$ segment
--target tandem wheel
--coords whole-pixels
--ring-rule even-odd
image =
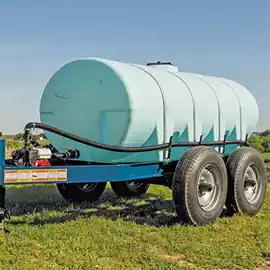
[[[150,185],[150,184],[143,182],[143,180],[137,180],[133,181],[115,182],[110,182],[111,187],[115,194],[120,197],[138,197],[146,193]]]
[[[227,172],[225,164],[219,153],[214,149],[203,146],[197,146],[186,151],[176,166],[173,178],[172,188],[172,192],[175,209],[179,217],[182,222],[197,225],[204,225],[213,222],[221,215],[226,199],[228,182],[227,177]]]
[[[259,151],[253,148],[249,147],[243,147],[236,150],[227,160],[226,164],[228,172],[228,192],[226,202],[226,206],[229,212],[233,213],[237,212],[244,215],[254,216],[260,211],[266,195],[267,185],[267,176],[264,161]]]
[[[59,192],[65,200],[72,202],[77,202],[77,203],[85,201],[92,203],[96,201],[102,194],[106,187],[107,182],[95,182],[93,183],[80,183],[64,184],[66,183],[57,184],[57,188]]]

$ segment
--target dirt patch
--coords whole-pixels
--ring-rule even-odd
[[[270,259],[269,261],[268,259],[264,261],[262,265],[264,268],[262,269],[270,269]]]
[[[178,264],[180,268],[181,267],[187,267],[187,266],[191,268],[189,269],[197,269],[197,267],[193,264],[187,261],[186,257],[182,254],[173,255],[165,254],[161,254],[158,256],[162,259],[169,260],[167,261],[172,261]]]

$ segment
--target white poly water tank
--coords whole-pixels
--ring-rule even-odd
[[[173,136],[173,141],[199,141],[202,134],[203,140],[210,141],[222,140],[227,133],[227,140],[245,139],[246,134],[251,135],[258,121],[258,106],[252,94],[240,84],[227,79],[180,72],[172,66],[172,69],[159,65],[143,66],[96,58],[88,58],[73,61],[63,66],[52,76],[44,90],[40,105],[40,114],[41,122],[92,140],[112,145],[123,146],[140,146],[161,144],[169,141],[170,136]],[[54,134],[45,133],[54,146],[60,150],[69,147],[80,150],[81,159],[90,161],[111,162],[131,162],[162,161],[164,157],[164,151],[159,151],[139,153],[121,153],[92,148]],[[178,160],[187,148],[172,148],[172,159]],[[230,153],[237,146],[229,146],[226,151]]]

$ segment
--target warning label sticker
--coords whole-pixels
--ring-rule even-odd
[[[67,181],[67,169],[44,170],[38,170],[34,169],[36,170],[5,170],[5,172],[4,183],[21,182],[42,182],[61,181]]]

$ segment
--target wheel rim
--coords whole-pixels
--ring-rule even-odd
[[[81,184],[77,184],[78,188],[82,191],[85,192],[89,192],[93,190],[97,187],[98,183],[83,183]]]
[[[217,168],[213,165],[209,165],[205,167],[204,167],[198,179],[197,184],[197,198],[200,206],[203,210],[208,212],[215,208],[219,200],[220,191],[221,185],[221,177]]]
[[[133,188],[140,188],[143,184],[143,182],[137,181],[129,181],[127,182],[126,182],[128,186],[128,187]]]
[[[247,202],[251,204],[255,204],[260,197],[261,193],[261,183],[258,176],[259,174],[259,168],[255,164],[251,164],[246,170],[244,176],[244,195]]]

